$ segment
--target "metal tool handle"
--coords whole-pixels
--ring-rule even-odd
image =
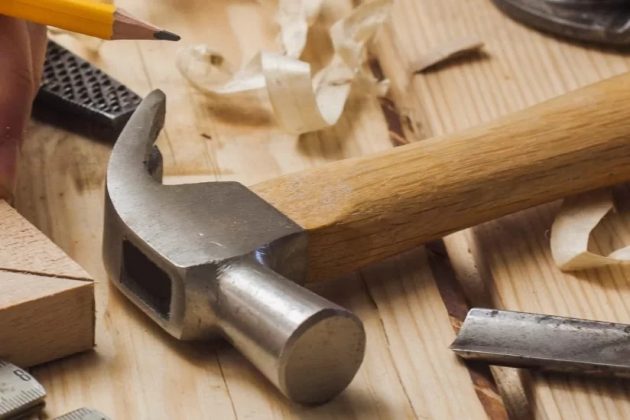
[[[365,334],[361,321],[350,312],[283,277],[252,260],[240,259],[223,266],[219,271],[216,300],[213,304],[220,328],[228,339],[273,383],[289,398],[300,403],[311,404],[325,402],[341,392],[351,381],[362,362],[365,346]]]

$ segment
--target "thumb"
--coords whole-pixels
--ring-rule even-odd
[[[7,198],[11,196],[15,186],[17,171],[17,164],[21,141],[26,128],[27,120],[31,106],[31,96],[27,90],[16,87],[7,87],[5,82],[0,82],[0,198]]]
[[[32,78],[33,68],[29,36],[26,24],[20,21],[0,16],[0,90],[0,198],[9,198],[15,187],[17,168],[17,159],[20,145],[30,112],[32,99],[35,89]]]

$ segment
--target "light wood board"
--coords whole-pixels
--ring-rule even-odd
[[[101,262],[100,240],[103,198],[102,184],[109,147],[44,125],[33,124],[26,144],[18,208],[97,279],[97,351],[45,366],[34,372],[49,390],[47,414],[53,416],[87,404],[117,419],[222,418],[505,418],[505,412],[492,387],[458,361],[446,348],[455,335],[451,326],[453,303],[442,301],[444,278],[427,263],[432,253],[420,248],[317,290],[358,313],[367,326],[368,350],[364,365],[346,393],[328,405],[316,408],[297,407],[282,399],[244,359],[224,343],[180,344],[163,333],[108,284]],[[166,129],[160,140],[168,176],[191,182],[203,179],[238,180],[248,185],[299,169],[392,147],[392,142],[411,141],[464,128],[626,69],[626,61],[617,54],[587,50],[536,34],[502,17],[487,0],[396,0],[392,17],[372,49],[393,87],[393,103],[355,97],[347,106],[355,112],[333,128],[295,140],[266,131],[266,121],[241,119],[235,121],[213,111],[208,100],[188,87],[172,63],[180,44],[123,42],[104,45],[99,56],[87,57],[141,94],[159,86],[169,97]],[[528,309],[582,316],[584,308],[601,307],[600,317],[626,314],[618,289],[601,287],[597,301],[581,291],[585,280],[558,274],[548,258],[546,241],[535,234],[549,224],[552,206],[542,219],[536,212],[529,219],[519,215],[446,239],[459,277],[482,284],[471,290],[490,303],[511,309]],[[128,0],[119,3],[131,12],[182,34],[186,43],[206,42],[236,63],[245,61],[261,48],[273,48],[277,27],[255,1],[160,0],[151,2]],[[620,417],[628,400],[622,387],[588,386],[574,379],[536,378],[533,383],[533,405],[540,418]],[[472,61],[463,60],[429,74],[410,78],[408,66],[423,49],[461,34],[478,34],[486,43],[489,57]],[[347,2],[329,2],[321,18],[329,22],[348,12]],[[526,306],[527,298],[537,294],[534,281],[555,285],[536,306]],[[307,53],[311,57],[325,57],[330,45],[318,41],[318,28]],[[493,300],[482,296],[490,272],[495,280],[490,290]],[[510,251],[518,234],[521,252]],[[624,273],[615,272],[615,286],[622,283]],[[77,52],[87,55],[76,43],[66,40]],[[573,305],[563,299],[575,289]]]
[[[628,54],[612,50],[600,50],[591,46],[575,45],[531,30],[506,18],[487,1],[423,1],[401,0],[396,3],[393,19],[399,23],[382,34],[375,49],[387,74],[394,82],[393,94],[401,108],[405,110],[409,138],[418,138],[458,131],[585,85],[630,70]],[[621,269],[605,269],[572,275],[562,273],[554,266],[549,249],[549,230],[558,207],[556,203],[489,223],[473,230],[453,235],[445,240],[453,263],[472,302],[486,306],[622,322],[628,322],[630,314],[626,305],[630,271]],[[630,408],[630,395],[627,381],[582,379],[559,375],[534,375],[531,385],[529,405],[537,418],[627,419]],[[409,64],[424,50],[443,42],[469,34],[475,35],[485,42],[484,54],[469,59],[457,60],[452,66],[443,66],[437,71],[409,77]],[[618,243],[630,240],[623,217],[615,233]]]

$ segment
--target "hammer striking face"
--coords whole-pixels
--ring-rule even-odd
[[[104,259],[109,275],[122,292],[171,335],[181,340],[202,340],[221,335],[231,342],[287,397],[300,403],[321,403],[334,397],[350,383],[364,358],[365,334],[360,320],[350,312],[303,288],[287,278],[300,282],[305,278],[306,236],[300,227],[244,186],[234,182],[222,182],[169,186],[161,184],[161,154],[153,145],[164,122],[165,100],[164,94],[156,90],[144,100],[121,135],[113,150],[107,174],[104,240]]]

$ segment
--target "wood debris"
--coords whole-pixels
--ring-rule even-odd
[[[370,92],[381,93],[388,87],[386,83],[376,84],[375,79],[365,75],[363,68],[366,60],[366,45],[388,16],[393,0],[374,0],[355,8],[350,15],[332,25],[329,32],[335,54],[329,64],[313,76],[310,64],[299,59],[305,44],[307,34],[304,29],[317,15],[322,2],[302,0],[301,2],[280,2],[279,23],[284,25],[281,31],[281,37],[285,53],[260,52],[242,69],[231,74],[229,80],[220,80],[220,76],[226,74],[227,65],[223,59],[220,65],[215,65],[218,53],[205,46],[192,46],[180,52],[177,62],[181,74],[196,88],[211,97],[217,105],[228,105],[242,114],[267,110],[272,114],[277,125],[283,131],[297,135],[322,129],[334,125],[340,118],[352,88],[356,83],[364,87],[372,81],[375,86]],[[301,23],[292,22],[291,16],[296,17]]]
[[[483,48],[484,43],[476,37],[467,36],[469,37],[458,38],[440,45],[424,53],[415,61],[411,64],[412,73],[420,73],[435,67],[437,65],[456,58],[478,53]]]
[[[564,202],[553,224],[551,234],[551,249],[553,258],[558,267],[563,271],[572,271],[614,265],[630,264],[630,246],[619,249],[607,255],[601,255],[588,250],[589,239],[593,230],[608,213],[615,209],[611,190],[601,190],[567,198]]]

